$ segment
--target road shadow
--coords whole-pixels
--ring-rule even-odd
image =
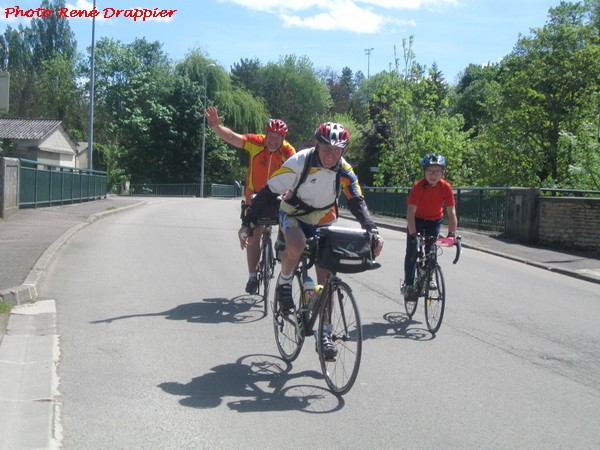
[[[167,382],[157,385],[168,394],[184,397],[178,401],[183,406],[206,409],[219,407],[226,399],[232,398],[226,404],[231,409],[240,413],[255,412],[288,411],[293,410],[317,414],[330,413],[341,409],[344,404],[343,399],[333,394],[325,388],[307,383],[312,379],[324,383],[322,373],[312,370],[291,374],[292,365],[272,355],[254,354],[239,358],[235,363],[224,364],[213,367],[210,372],[192,379],[189,383]],[[293,382],[301,380],[301,384]]]
[[[133,314],[113,317],[89,322],[93,324],[104,323],[110,323],[114,321],[143,317],[158,317],[163,316],[169,320],[182,320],[194,323],[205,323],[209,324],[226,323],[240,324],[253,322],[264,318],[263,304],[261,299],[250,295],[242,295],[230,299],[224,298],[207,298],[200,302],[190,303],[179,305],[172,309],[160,312]]]
[[[408,317],[407,313],[397,312],[388,312],[383,315],[384,322],[378,323],[363,324],[362,328],[363,334],[363,340],[374,339],[392,336],[395,338],[408,339],[422,341],[431,340],[435,338],[427,329],[417,326],[423,323]]]

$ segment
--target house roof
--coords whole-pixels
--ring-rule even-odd
[[[62,121],[57,119],[43,119],[21,118],[0,118],[0,138],[5,139],[34,140],[40,140],[42,139],[61,125]]]

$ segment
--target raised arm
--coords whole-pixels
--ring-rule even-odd
[[[212,106],[207,108],[205,113],[208,124],[218,137],[219,137],[231,145],[239,148],[243,148],[243,136],[226,127],[222,123],[222,118],[220,117],[216,108]]]

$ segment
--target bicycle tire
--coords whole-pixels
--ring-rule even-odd
[[[401,294],[403,299],[405,310],[409,318],[412,318],[416,311],[418,303],[418,296],[413,300],[415,301],[408,301],[404,295],[401,289]]]
[[[424,302],[426,323],[429,331],[433,334],[437,333],[442,323],[445,309],[445,284],[442,270],[440,265],[436,264],[431,271],[425,285],[425,297]]]
[[[304,327],[301,314],[299,307],[296,307],[292,313],[288,314],[283,314],[279,308],[277,295],[275,294],[272,305],[273,322],[275,339],[278,350],[283,360],[287,362],[292,362],[298,357],[304,342]],[[302,293],[302,282],[299,274],[296,274],[292,283],[293,288],[292,291],[295,305],[300,305]]]
[[[330,301],[326,301],[321,310],[317,338],[317,345],[322,372],[331,391],[337,395],[343,395],[351,389],[357,378],[362,354],[362,329],[359,311],[351,289],[345,282],[335,282],[324,290],[325,294],[329,295]],[[337,351],[337,356],[332,359],[326,359],[322,353],[320,338],[323,334],[326,323],[331,323],[331,339]]]
[[[260,270],[262,273],[263,295],[264,316],[268,315],[268,299],[271,279],[273,278],[274,272],[274,264],[272,243],[270,236],[262,240],[262,256],[260,264]]]

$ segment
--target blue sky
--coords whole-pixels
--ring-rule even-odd
[[[258,58],[262,63],[275,62],[283,55],[307,56],[317,68],[330,68],[339,74],[344,66],[371,75],[390,68],[394,60],[394,46],[398,57],[402,60],[402,40],[414,35],[413,49],[418,63],[430,67],[434,61],[449,82],[455,83],[457,74],[471,63],[480,64],[499,61],[512,51],[520,33],[527,35],[531,29],[543,26],[547,20],[549,8],[559,5],[560,0],[201,0],[96,0],[96,6],[101,14],[96,20],[96,40],[108,36],[129,44],[137,37],[162,42],[164,51],[174,60],[181,60],[192,49],[199,49],[227,71],[242,58]],[[26,24],[29,19],[6,17],[7,9],[17,6],[24,11],[38,8],[42,1],[22,0],[0,0],[0,32],[4,32],[6,25]],[[156,11],[178,10],[169,18],[142,21],[124,17],[102,18],[104,11],[137,9]],[[69,18],[81,52],[91,44],[91,18]],[[90,10],[94,1],[66,0],[70,10]],[[372,49],[368,57],[365,49]]]

